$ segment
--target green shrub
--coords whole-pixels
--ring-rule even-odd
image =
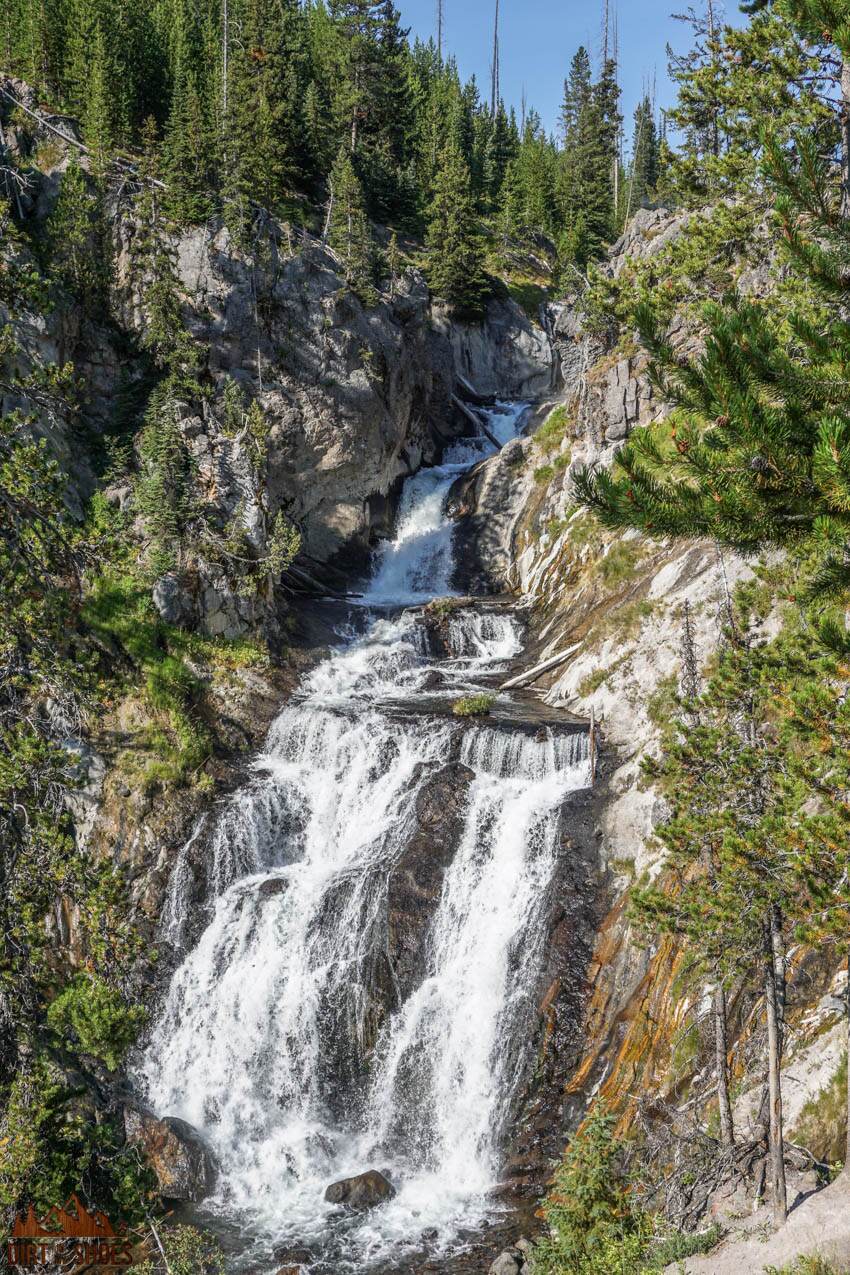
[[[649,1256],[649,1264],[642,1267],[644,1271],[662,1271],[667,1266],[675,1262],[680,1262],[689,1257],[708,1253],[720,1242],[724,1233],[719,1224],[714,1223],[703,1233],[685,1233],[679,1232],[666,1236],[662,1236],[653,1242]]]
[[[550,464],[546,464],[535,469],[533,475],[535,483],[542,484],[550,483],[555,474],[555,468]]]
[[[453,704],[452,709],[454,715],[461,717],[488,715],[496,698],[494,695],[481,693],[476,695],[461,698]]]
[[[542,1208],[550,1233],[535,1246],[533,1261],[534,1275],[630,1275],[637,1270],[651,1232],[647,1217],[636,1207],[631,1189],[617,1169],[621,1148],[614,1134],[615,1119],[602,1101],[595,1103],[584,1125],[575,1136],[553,1178],[553,1184]]]
[[[56,998],[48,1008],[47,1021],[51,1028],[71,1046],[104,1062],[112,1070],[116,1070],[146,1019],[146,1011],[140,1005],[129,1005],[119,992],[96,975],[80,974]]]
[[[534,281],[526,279],[517,279],[508,283],[508,294],[523,310],[527,316],[535,322],[539,321],[540,307],[548,300],[548,293],[546,289]]]
[[[226,1264],[224,1252],[217,1238],[210,1233],[185,1224],[165,1226],[157,1231],[162,1247],[162,1254],[157,1245],[149,1245],[151,1255],[147,1261],[129,1268],[130,1275],[224,1275]]]

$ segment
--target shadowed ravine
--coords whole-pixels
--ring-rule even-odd
[[[252,779],[197,831],[206,844],[206,927],[192,948],[191,841],[176,863],[163,922],[164,936],[182,956],[136,1078],[157,1113],[183,1117],[203,1131],[221,1164],[219,1184],[207,1211],[236,1225],[245,1242],[240,1262],[272,1271],[286,1245],[309,1251],[311,1273],[403,1270],[423,1250],[438,1258],[462,1250],[465,1236],[494,1216],[493,1189],[499,1180],[515,1102],[533,1064],[528,1044],[547,935],[545,917],[560,844],[561,809],[568,794],[588,785],[587,737],[573,728],[517,729],[499,718],[464,724],[446,711],[454,699],[493,685],[521,650],[521,626],[509,607],[481,604],[425,615],[424,603],[452,593],[454,529],[444,510],[452,481],[492,448],[474,439],[451,448],[440,467],[419,472],[404,485],[396,537],[377,554],[374,575],[336,650],[312,671],[273,725]],[[328,1183],[369,1168],[382,1168],[398,1190],[395,1198],[366,1214],[350,1214],[323,1201]],[[513,436],[523,409],[506,407],[488,413],[489,427],[504,441]]]

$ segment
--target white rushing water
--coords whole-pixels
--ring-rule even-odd
[[[559,845],[559,808],[568,793],[589,783],[586,736],[462,726],[446,713],[427,714],[428,699],[452,700],[504,668],[520,649],[518,623],[508,611],[461,609],[448,617],[449,658],[434,662],[416,612],[374,618],[315,669],[273,725],[251,781],[196,830],[175,865],[163,919],[164,936],[180,949],[185,938],[193,852],[204,837],[211,899],[208,924],[175,973],[137,1078],[157,1113],[183,1117],[202,1130],[220,1159],[221,1175],[211,1211],[231,1217],[257,1241],[254,1260],[282,1242],[311,1245],[317,1253],[315,1272],[353,1272],[394,1261],[420,1248],[424,1232],[437,1252],[450,1248],[459,1229],[482,1221],[497,1177],[504,1123],[527,1061],[520,1046],[540,968],[544,908]],[[388,878],[416,828],[416,796],[454,753],[472,774],[456,848],[434,908],[421,983],[376,1028],[376,979],[386,943]],[[474,443],[454,450],[443,465],[407,480],[396,540],[382,548],[367,602],[407,604],[451,592],[452,536],[444,505],[453,479],[483,453]],[[396,1197],[367,1215],[352,1215],[323,1201],[328,1183],[371,1167],[386,1170],[397,1189]],[[517,409],[490,413],[490,426],[504,438],[516,431]]]

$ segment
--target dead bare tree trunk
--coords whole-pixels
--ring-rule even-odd
[[[728,1030],[726,996],[722,983],[718,983],[714,996],[715,1054],[718,1105],[722,1146],[727,1149],[734,1147],[734,1125],[729,1090],[728,1059]]]
[[[841,164],[842,183],[841,212],[844,218],[850,218],[850,58],[844,58],[842,62],[841,83]]]
[[[499,13],[499,0],[496,0],[495,5],[492,73],[491,84],[491,117],[495,118],[498,107],[500,91],[499,62],[499,39],[498,35]]]
[[[847,984],[846,1003],[848,1056],[847,1063],[847,1119],[845,1164],[844,1168],[845,1174],[850,1174],[850,950],[848,950],[847,963]]]
[[[786,1026],[786,1009],[787,993],[785,955],[785,945],[782,930],[782,915],[779,907],[775,905],[771,908],[770,921],[771,950],[772,954],[776,992],[780,1064],[784,1050]]]
[[[781,1049],[778,993],[770,921],[765,925],[765,1012],[767,1031],[767,1058],[769,1105],[769,1156],[772,1196],[773,1223],[777,1228],[785,1223],[787,1215],[787,1195],[784,1162],[784,1144],[780,1068]]]

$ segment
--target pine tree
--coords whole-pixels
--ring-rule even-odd
[[[163,173],[167,186],[167,205],[170,216],[179,224],[195,224],[203,222],[212,214],[214,203],[212,195],[215,173],[215,150],[212,129],[193,73],[187,70],[176,87],[163,145]]]
[[[47,222],[47,243],[50,268],[79,301],[85,312],[93,316],[100,315],[104,306],[109,253],[102,208],[102,195],[98,183],[90,178],[76,160],[71,159],[62,178],[58,198]]]
[[[543,1275],[597,1275],[602,1271],[639,1270],[650,1227],[637,1206],[620,1164],[622,1149],[615,1136],[616,1118],[600,1099],[592,1106],[585,1122],[572,1139],[563,1160],[554,1173],[552,1186],[542,1209],[549,1233],[534,1246],[533,1269]]]
[[[657,130],[651,102],[649,96],[645,95],[636,108],[634,120],[634,136],[629,184],[628,203],[630,211],[635,211],[654,195],[658,179],[658,167],[659,163]]]
[[[802,605],[808,600],[824,646],[844,658],[850,650],[844,615],[850,583],[850,330],[846,317],[850,234],[843,189],[816,137],[800,133],[791,154],[777,134],[767,141],[767,168],[774,189],[786,247],[808,292],[832,303],[825,323],[814,323],[807,311],[791,315],[785,330],[774,323],[769,309],[751,301],[732,300],[709,308],[705,354],[695,362],[677,356],[663,339],[650,308],[640,312],[641,336],[655,359],[654,377],[663,397],[679,407],[664,429],[637,429],[617,455],[616,473],[586,469],[575,476],[577,497],[608,525],[638,527],[654,535],[708,536],[748,551],[775,544],[799,556],[792,587]],[[769,795],[764,811],[743,827],[737,800],[727,804],[730,822],[721,848],[732,857],[718,879],[729,878],[728,910],[762,916],[766,1007],[770,1058],[771,1159],[775,1181],[774,1206],[781,1221],[781,1092],[779,1070],[783,1031],[782,928],[791,918],[802,924],[828,907],[845,916],[847,867],[835,834],[844,814],[825,816],[838,822],[818,829],[798,815],[804,804],[801,788],[819,768],[809,755],[802,767],[793,752],[775,757],[754,790]],[[807,717],[808,706],[820,702],[815,690],[799,687],[792,693],[798,716],[812,734],[824,738],[823,716]],[[723,889],[714,887],[700,896],[706,934],[721,932]],[[825,39],[822,5],[795,0],[786,7],[799,16],[801,36],[812,36],[811,20]],[[736,776],[752,768],[728,730],[721,757]],[[834,27],[839,64],[846,66],[850,57],[850,26]],[[759,766],[777,748],[776,731],[756,733]],[[830,617],[825,604],[831,594],[840,600],[842,610]],[[816,785],[818,804],[833,790]],[[829,747],[829,768],[841,756]],[[813,556],[818,566],[812,575],[805,562]],[[752,799],[741,794],[742,811]]]
[[[295,0],[278,5],[274,0],[248,0],[242,19],[241,43],[233,50],[229,73],[227,117],[224,122],[223,150],[226,173],[224,188],[225,217],[232,234],[246,247],[256,205],[272,213],[285,212],[287,199],[297,175],[295,122],[301,100],[300,73],[301,10]]]
[[[374,298],[374,248],[360,184],[352,162],[348,144],[342,144],[330,178],[330,213],[328,221],[328,241],[341,259],[346,284],[367,303]]]
[[[588,53],[581,47],[573,59],[565,88],[561,116],[561,124],[564,143],[557,180],[555,197],[560,224],[559,257],[583,268],[591,258],[599,255],[612,236],[615,222],[613,190],[613,170],[619,121],[615,67],[610,62],[599,85],[593,86]]]
[[[471,190],[469,171],[456,145],[449,145],[443,154],[429,217],[427,242],[430,252],[428,276],[431,289],[459,312],[470,315],[480,314],[490,290],[490,284],[484,268],[484,247],[478,228]]]
[[[191,378],[199,355],[199,349],[188,333],[183,322],[174,248],[169,235],[170,228],[165,216],[163,195],[157,183],[159,170],[156,155],[156,126],[154,120],[148,120],[142,130],[143,157],[139,169],[140,189],[135,208],[137,229],[132,246],[132,266],[133,284],[140,290],[145,317],[142,344],[152,353],[156,366]]]

